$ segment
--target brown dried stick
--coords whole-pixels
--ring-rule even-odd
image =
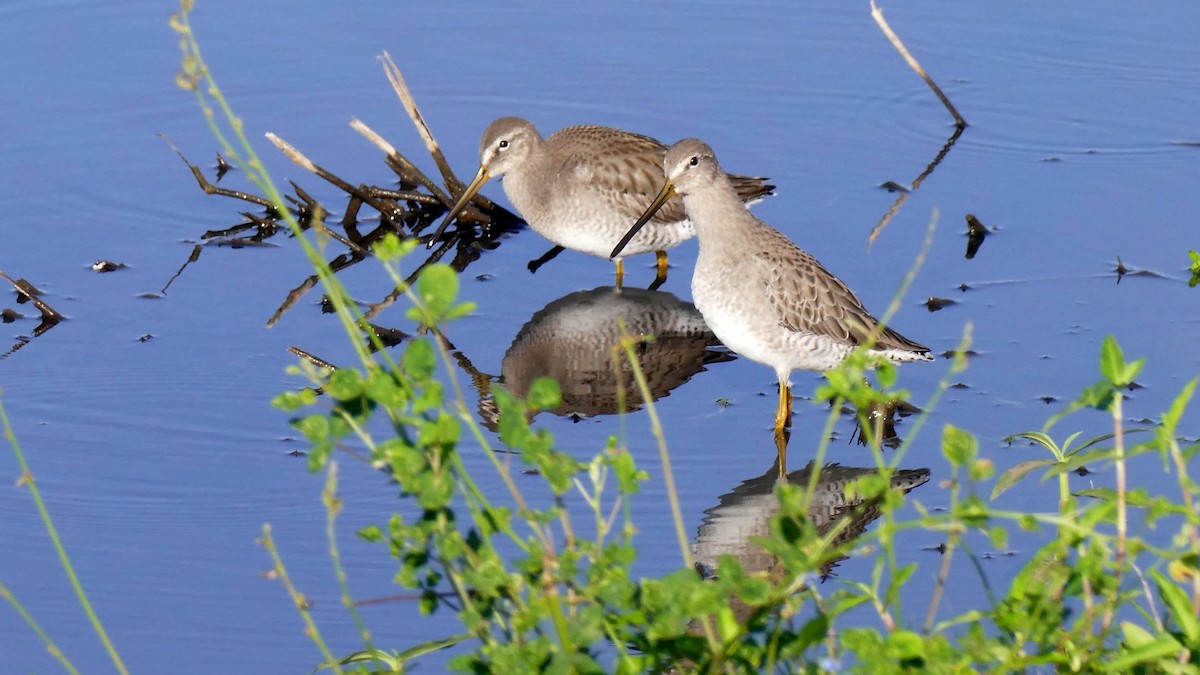
[[[350,124],[352,128],[381,150],[398,165],[402,168],[404,173],[403,177],[424,187],[449,209],[453,204],[452,198],[448,195],[409,160],[401,154],[388,142],[380,135],[357,118],[352,118]]]
[[[64,317],[42,300],[39,297],[37,292],[29,282],[24,280],[14,280],[2,271],[0,271],[0,277],[8,281],[18,293],[25,296],[38,308],[42,315],[43,321],[50,321],[54,323],[61,321]]]
[[[296,346],[290,346],[287,351],[295,355],[305,359],[316,366],[322,368],[326,368],[332,371],[338,369],[336,366]]]
[[[363,190],[348,183],[339,177],[317,165],[295,148],[271,132],[267,132],[266,137],[290,159],[295,163],[324,179],[340,189],[357,198],[379,212],[384,219],[390,221],[391,219],[388,215],[392,210],[375,198]]]
[[[906,48],[898,36],[891,28],[884,18],[882,11],[875,5],[875,0],[871,0],[872,16],[885,35],[909,65],[926,83],[934,92],[942,103],[955,119],[956,123],[959,127],[965,127],[969,124],[959,113],[947,97]]]
[[[425,145],[441,172],[447,188],[452,194],[461,194],[465,186],[456,176],[442,153],[438,144],[420,112],[400,70],[386,51],[379,57],[383,63],[385,72],[403,106],[415,125]]]
[[[203,191],[207,194],[215,194],[235,198],[262,206],[270,212],[275,213],[275,207],[270,201],[258,196],[240,191],[219,187],[212,184],[205,178],[199,167],[190,163],[182,153],[165,134],[160,133],[156,134],[165,141],[173,149],[189,168]]]

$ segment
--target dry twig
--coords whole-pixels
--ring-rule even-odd
[[[969,125],[938,86],[906,48],[898,36],[891,28],[884,18],[882,10],[876,6],[875,0],[871,0],[871,15],[889,40],[909,65],[927,84],[934,92],[942,103],[955,119],[957,127],[965,127]]]

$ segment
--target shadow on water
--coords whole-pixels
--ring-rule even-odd
[[[519,331],[503,357],[499,377],[481,372],[462,351],[455,351],[455,357],[471,377],[479,397],[479,410],[484,423],[494,431],[497,427],[497,412],[489,390],[497,383],[519,396],[527,395],[530,384],[539,377],[550,377],[560,384],[563,403],[551,412],[574,420],[641,409],[643,404],[633,382],[632,372],[619,347],[624,334],[638,339],[635,349],[653,400],[661,399],[713,363],[732,360],[735,356],[722,349],[695,306],[667,292],[606,286],[569,294],[553,301],[533,314]]]

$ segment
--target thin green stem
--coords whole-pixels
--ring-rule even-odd
[[[629,333],[623,319],[617,319],[621,340],[617,347],[623,351],[628,361],[651,424],[651,430],[656,442],[663,472],[664,482],[684,565],[688,569],[694,569],[694,561],[691,554],[688,537],[684,528],[677,488],[671,466],[669,451],[660,417],[647,381],[636,355],[635,348],[637,342]],[[703,616],[701,622],[707,639],[710,645],[717,646],[719,642],[709,617]]]
[[[190,26],[189,15],[192,4],[189,0],[181,0],[179,13],[172,17],[171,25],[181,37],[180,46],[183,56],[183,71],[176,81],[193,92],[211,131],[227,154],[254,184],[261,189],[300,244],[326,290],[347,334],[354,338],[358,327],[366,328],[359,317],[355,317],[347,295],[325,260],[306,235],[245,135],[243,121],[236,116],[202,57],[199,45]],[[208,96],[216,102],[246,157],[237,152],[217,120],[216,111],[210,106]],[[365,365],[374,362],[366,347],[357,340],[351,339],[359,358]]]
[[[669,452],[661,419],[653,402],[653,396],[634,350],[635,341],[629,336],[624,321],[619,319],[618,323],[622,337],[621,346],[629,362],[637,386],[645,404],[645,409],[650,421],[652,434],[656,440],[669,504],[671,509],[678,542],[684,564],[688,568],[693,568],[693,561],[686,532],[684,528],[677,488],[671,466]]]
[[[1102,623],[1102,632],[1106,632],[1114,618],[1118,598],[1126,564],[1128,524],[1127,520],[1127,469],[1123,427],[1123,394],[1117,390],[1114,394],[1111,414],[1113,422],[1114,440],[1117,520],[1116,527],[1115,562],[1115,581],[1112,586],[1113,590],[1111,600],[1105,612]]]
[[[262,537],[259,542],[268,552],[273,562],[273,568],[277,577],[283,584],[288,594],[301,616],[306,628],[306,633],[318,648],[333,671],[339,675],[343,672],[339,664],[335,660],[323,638],[312,617],[307,599],[300,593],[291,580],[273,539],[271,528],[270,524],[264,524]]]
[[[4,584],[0,582],[0,597],[7,601],[41,640],[50,654],[60,662],[67,671],[73,675],[78,675],[78,671],[31,615]]]
[[[128,671],[90,602],[75,571],[43,499],[34,476],[30,470],[23,452],[11,425],[4,406],[0,402],[0,422],[3,426],[5,436],[13,451],[21,470],[20,483],[27,486],[60,562],[80,603],[92,626],[117,670],[121,675],[127,675]]]
[[[342,502],[337,495],[338,481],[338,462],[331,460],[326,464],[327,478],[322,497],[326,510],[326,532],[329,548],[329,554],[339,586],[343,603],[350,613],[368,652],[374,650],[370,632],[366,626],[350,591],[347,574],[341,560],[336,530],[336,520],[342,509]]]

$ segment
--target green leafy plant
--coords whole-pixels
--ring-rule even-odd
[[[481,429],[460,388],[442,331],[474,308],[458,299],[458,278],[447,266],[428,266],[410,289],[399,270],[414,243],[392,237],[374,246],[383,271],[412,304],[407,316],[427,331],[409,342],[399,358],[358,348],[360,364],[328,372],[303,364],[295,369],[310,384],[275,399],[310,444],[310,467],[325,472],[330,559],[349,612],[355,604],[336,544],[335,523],[341,504],[336,492],[339,452],[364,449],[372,465],[388,473],[400,498],[397,509],[358,534],[395,558],[395,583],[418,592],[422,613],[453,613],[459,625],[450,635],[395,649],[372,644],[369,630],[355,613],[364,648],[343,656],[331,655],[267,528],[262,541],[321,656],[321,666],[339,672],[345,667],[397,673],[433,651],[456,644],[453,669],[479,673],[589,672],[1007,672],[1047,668],[1076,672],[1193,672],[1200,657],[1200,512],[1189,464],[1200,445],[1182,441],[1177,430],[1198,381],[1190,381],[1142,443],[1131,444],[1124,423],[1125,391],[1141,371],[1143,360],[1128,362],[1114,338],[1104,340],[1098,361],[1101,377],[1039,431],[1013,434],[1052,455],[1021,461],[994,479],[995,464],[973,433],[949,423],[941,428],[940,509],[931,509],[893,486],[901,462],[953,375],[965,368],[970,327],[945,377],[897,450],[885,456],[877,410],[902,400],[895,369],[859,351],[831,373],[816,395],[832,408],[810,472],[795,484],[780,480],[768,534],[753,541],[775,562],[766,570],[754,570],[727,554],[711,569],[694,566],[674,489],[668,447],[630,336],[612,347],[613,370],[632,372],[659,448],[658,467],[639,468],[621,438],[612,438],[588,460],[560,451],[551,433],[531,422],[534,412],[556,408],[562,399],[556,382],[537,380],[523,399],[497,388],[498,432]],[[838,489],[850,508],[826,527],[818,527],[811,511],[831,431],[846,403],[860,412],[874,467]],[[652,470],[663,476],[682,555],[677,570],[659,576],[634,577],[637,532],[630,505]],[[250,159],[254,155],[205,65],[187,23],[188,3],[174,21],[186,55],[180,83],[194,92],[214,125],[214,109],[222,110]],[[991,580],[974,550],[980,540],[1003,548],[1013,527],[1045,540],[1012,579]],[[901,562],[898,542],[921,531],[944,539],[927,605],[913,609],[904,592],[922,570],[916,562]],[[963,555],[988,598],[978,606],[944,617],[940,603]],[[1156,453],[1179,495],[1156,495],[1127,483],[1129,458]],[[1079,443],[1079,432],[1056,442],[1052,427],[1085,408],[1108,413],[1113,431]],[[1018,509],[998,508],[996,500],[1036,474],[1057,480],[1057,499],[1029,500]],[[824,570],[851,553],[870,559],[870,578],[819,583]],[[487,495],[460,454],[468,448],[485,456],[504,490]],[[353,342],[362,322],[331,273],[321,275]],[[1114,486],[1072,491],[1068,476],[1085,464],[1111,470]],[[1130,528],[1131,511],[1158,528],[1175,528],[1169,543],[1144,538]],[[875,527],[855,539],[854,516],[877,513]],[[258,174],[263,190],[286,213],[264,174]],[[520,467],[537,476],[519,484],[512,473]],[[901,518],[906,503],[916,516]]]

